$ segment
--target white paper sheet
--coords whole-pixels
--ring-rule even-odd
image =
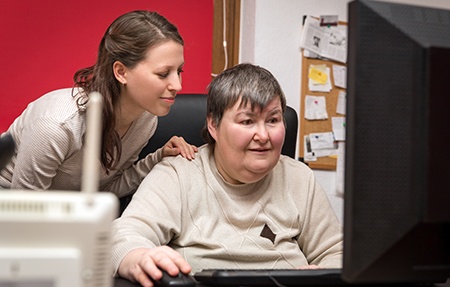
[[[326,108],[326,98],[323,96],[314,96],[306,95],[305,98],[305,119],[310,120],[321,120],[328,119],[328,114]]]

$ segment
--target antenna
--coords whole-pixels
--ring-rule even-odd
[[[100,153],[101,137],[102,115],[102,105],[103,103],[101,94],[97,92],[93,92],[89,94],[89,100],[87,104],[85,145],[82,169],[82,186],[81,191],[88,194],[93,194],[97,192],[99,187],[99,170],[100,166],[99,163]],[[88,196],[88,202],[91,203],[93,198],[92,196]]]

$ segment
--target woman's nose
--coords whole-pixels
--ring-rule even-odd
[[[171,78],[169,85],[169,90],[173,90],[178,92],[179,91],[182,89],[182,80],[181,75],[177,75],[172,77]]]
[[[267,142],[269,139],[270,138],[269,135],[268,131],[265,125],[263,124],[258,124],[255,132],[254,139],[255,140],[259,141],[263,143]]]

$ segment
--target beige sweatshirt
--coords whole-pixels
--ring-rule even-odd
[[[322,267],[341,267],[342,253],[342,233],[341,226],[332,208],[324,191],[317,182],[311,169],[302,163],[283,155],[276,166],[264,179],[252,184],[233,185],[225,182],[218,172],[210,148],[205,145],[200,148],[195,160],[187,161],[180,157],[169,158],[156,165],[150,174],[145,178],[122,217],[117,219],[113,225],[113,246],[112,250],[114,274],[124,256],[133,249],[144,247],[150,248],[161,245],[169,245],[182,254],[192,267],[194,272],[208,268],[294,268],[310,264],[316,264]]]

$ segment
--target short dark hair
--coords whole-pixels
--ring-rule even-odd
[[[242,63],[226,70],[219,74],[208,86],[207,103],[207,117],[211,117],[214,123],[219,126],[225,110],[232,107],[237,101],[241,99],[241,105],[251,104],[252,109],[256,107],[263,108],[271,102],[275,97],[279,98],[281,103],[283,115],[286,109],[286,99],[281,87],[276,79],[271,72],[266,69],[256,65],[247,63]],[[206,124],[201,134],[205,141],[210,144],[214,144],[215,141],[209,133]]]

